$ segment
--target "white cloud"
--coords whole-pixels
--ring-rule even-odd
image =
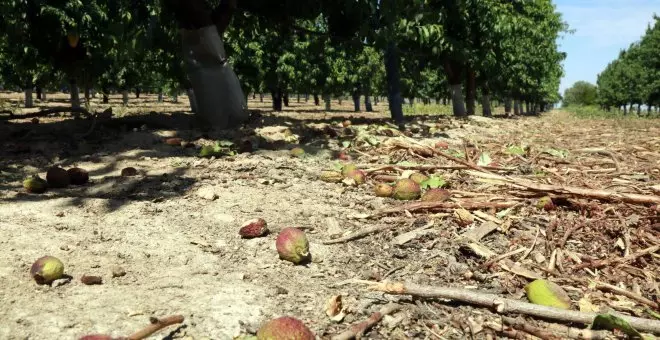
[[[587,39],[595,47],[619,46],[626,47],[631,43],[640,39],[652,18],[654,12],[660,14],[660,0],[590,0],[574,1],[558,1],[557,10],[562,13],[564,19],[575,32],[573,36],[577,38]]]

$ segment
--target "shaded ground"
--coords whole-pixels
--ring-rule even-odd
[[[407,173],[404,166],[377,170],[381,166],[405,161],[421,165],[445,167],[459,165],[442,157],[425,154],[412,141],[432,146],[438,141],[446,142],[451,153],[476,164],[486,151],[497,173],[544,184],[563,185],[658,197],[660,181],[660,122],[651,120],[578,120],[560,111],[533,118],[456,120],[445,117],[418,117],[408,122],[404,138],[385,124],[382,104],[374,114],[351,114],[348,100],[332,115],[294,100],[284,113],[275,115],[267,111],[269,103],[249,102],[258,113],[246,127],[228,132],[203,132],[196,128],[183,102],[158,104],[153,96],[145,96],[125,110],[117,109],[119,97],[111,98],[117,117],[100,125],[86,141],[70,137],[88,128],[90,122],[63,117],[42,118],[39,124],[20,121],[0,124],[2,140],[0,222],[0,339],[69,339],[90,333],[129,334],[147,324],[149,316],[185,315],[184,325],[161,332],[153,339],[228,339],[278,314],[298,317],[323,338],[339,332],[392,301],[402,303],[402,311],[386,318],[365,336],[370,339],[450,339],[503,337],[491,327],[500,319],[488,310],[455,303],[382,294],[345,280],[386,280],[477,289],[524,301],[523,287],[534,276],[551,278],[565,288],[577,309],[613,310],[652,319],[642,302],[589,287],[581,278],[590,278],[621,287],[658,303],[659,253],[638,257],[627,263],[577,269],[581,263],[630,255],[660,243],[660,212],[649,204],[605,202],[567,194],[552,195],[558,209],[549,212],[533,206],[540,193],[481,180],[462,169],[427,170],[448,180],[452,203],[513,201],[520,204],[510,210],[482,209],[473,213],[474,224],[462,225],[453,208],[403,211],[364,218],[383,208],[401,206],[404,202],[373,196],[373,183]],[[45,170],[53,164],[90,170],[90,185],[50,190],[44,195],[26,194],[20,180],[35,172],[45,178]],[[306,230],[314,260],[308,266],[294,266],[279,260],[273,242],[279,230],[292,225]],[[370,170],[368,183],[358,187],[320,181],[317,175],[337,161],[336,152],[349,144],[354,163]],[[33,261],[46,253],[61,258],[73,280],[58,287],[37,286],[28,274]],[[199,147],[223,138],[240,144],[249,139],[256,150],[213,159],[196,157]],[[528,249],[484,267],[487,255],[469,247],[463,236],[488,224],[490,232],[473,242],[498,255],[524,247]],[[236,233],[242,221],[262,216],[273,233],[264,238],[243,241]],[[323,307],[331,296],[341,294],[348,314],[341,322],[331,321]],[[351,241],[329,245],[322,242],[380,225],[392,228]],[[161,141],[171,136],[181,136],[198,148],[168,146]],[[104,285],[86,286],[78,280],[83,274],[103,276]],[[434,225],[404,243],[395,237],[429,224]],[[288,155],[297,139],[309,153],[301,159]],[[137,167],[141,176],[129,178],[119,176],[122,167]],[[134,114],[149,112],[182,112],[175,116]],[[350,115],[354,125],[346,129],[337,124]],[[530,147],[518,155],[512,154],[510,145]],[[127,275],[113,278],[111,272],[118,265]],[[106,108],[95,103],[94,112]]]

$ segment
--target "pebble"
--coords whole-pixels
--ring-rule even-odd
[[[208,200],[214,200],[218,198],[218,196],[215,192],[214,188],[211,186],[205,186],[197,190],[196,195],[201,198]]]
[[[112,277],[114,278],[118,277],[122,277],[126,275],[126,271],[121,267],[119,266],[115,266],[111,268]]]

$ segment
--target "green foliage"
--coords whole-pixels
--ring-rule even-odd
[[[628,49],[620,52],[619,57],[613,61],[599,74],[597,82],[598,88],[598,102],[605,110],[609,111],[613,108],[625,107],[629,104],[643,104],[648,107],[660,105],[660,54],[660,18],[656,14],[653,25],[650,24],[641,40],[630,45]]]
[[[596,104],[598,90],[597,86],[594,85],[585,81],[579,81],[575,83],[574,82],[573,86],[565,90],[563,101],[563,106],[567,106],[580,105],[587,106]]]

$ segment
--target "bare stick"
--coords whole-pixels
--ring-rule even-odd
[[[558,195],[569,195],[577,197],[590,198],[606,201],[621,202],[636,204],[660,204],[660,196],[654,195],[647,195],[617,192],[576,187],[541,184],[522,179],[515,179],[490,173],[466,170],[467,172],[476,176],[501,182],[503,184],[519,189],[523,188],[529,190],[538,192],[551,193]]]
[[[384,225],[372,227],[363,230],[346,236],[331,240],[324,241],[321,243],[326,245],[333,244],[342,243],[354,240],[368,235],[374,233],[387,230],[396,226],[397,225],[391,224],[387,224],[389,225]]]
[[[483,268],[489,268],[491,265],[504,259],[518,254],[527,250],[527,248],[523,247],[520,248],[500,255],[499,255],[485,262],[480,266]]]
[[[361,169],[364,168],[364,172],[368,174],[374,172],[388,170],[399,170],[403,169],[410,170],[426,171],[441,170],[459,170],[470,169],[472,168],[464,165],[386,165],[378,166],[374,168],[367,168],[375,165],[362,164],[357,167]],[[490,166],[485,166],[481,167],[488,170],[499,171],[514,171],[515,168],[496,167]]]
[[[332,337],[331,340],[347,340],[356,338],[357,339],[361,338],[364,332],[376,324],[381,320],[383,316],[390,314],[399,310],[401,306],[397,304],[390,303],[382,308],[379,312],[373,313],[368,319],[357,324],[353,325],[345,331],[339,334]]]
[[[570,322],[586,324],[591,324],[593,320],[598,314],[568,310],[545,306],[504,298],[499,296],[466,289],[443,287],[427,286],[408,283],[389,283],[385,282],[381,283],[374,282],[372,289],[392,294],[403,295],[410,295],[431,298],[439,298],[455,300],[486,307],[494,307],[499,314],[517,313],[566,322]],[[660,334],[660,321],[656,320],[639,318],[617,313],[611,313],[625,320],[633,327],[642,332],[649,332]]]
[[[175,315],[159,319],[157,318],[151,318],[151,324],[143,329],[131,335],[126,339],[130,340],[141,340],[146,338],[158,331],[169,326],[181,323],[184,321],[184,317],[181,315]]]
[[[650,254],[652,254],[660,250],[660,245],[655,245],[628,256],[624,257],[613,258],[605,260],[600,260],[579,264],[574,267],[576,270],[589,267],[590,268],[601,268],[609,265],[627,263],[631,262],[635,260],[640,257]]]
[[[510,317],[502,316],[502,321],[508,325],[516,329],[521,330],[525,332],[533,335],[542,339],[551,340],[558,340],[563,338],[554,334],[538,327],[531,325],[524,320]]]
[[[606,330],[601,330],[579,329],[557,324],[552,324],[545,328],[551,332],[554,338],[556,333],[560,339],[565,338],[591,340],[601,340],[611,337],[611,332]],[[513,327],[521,327],[521,329],[531,334],[536,335],[535,330],[547,331],[541,329],[530,325],[523,319],[504,316],[502,316],[502,321],[507,324]]]
[[[438,211],[444,211],[462,208],[468,210],[485,209],[489,208],[504,209],[510,208],[519,204],[520,202],[505,201],[507,202],[463,202],[459,203],[449,202],[414,202],[390,208],[383,209],[370,216],[373,217],[395,213],[402,212],[406,210],[411,211],[423,210]]]
[[[616,286],[612,285],[602,282],[596,281],[596,288],[600,290],[608,291],[620,295],[625,296],[633,300],[648,306],[656,310],[660,308],[659,304],[651,300],[639,295]]]

